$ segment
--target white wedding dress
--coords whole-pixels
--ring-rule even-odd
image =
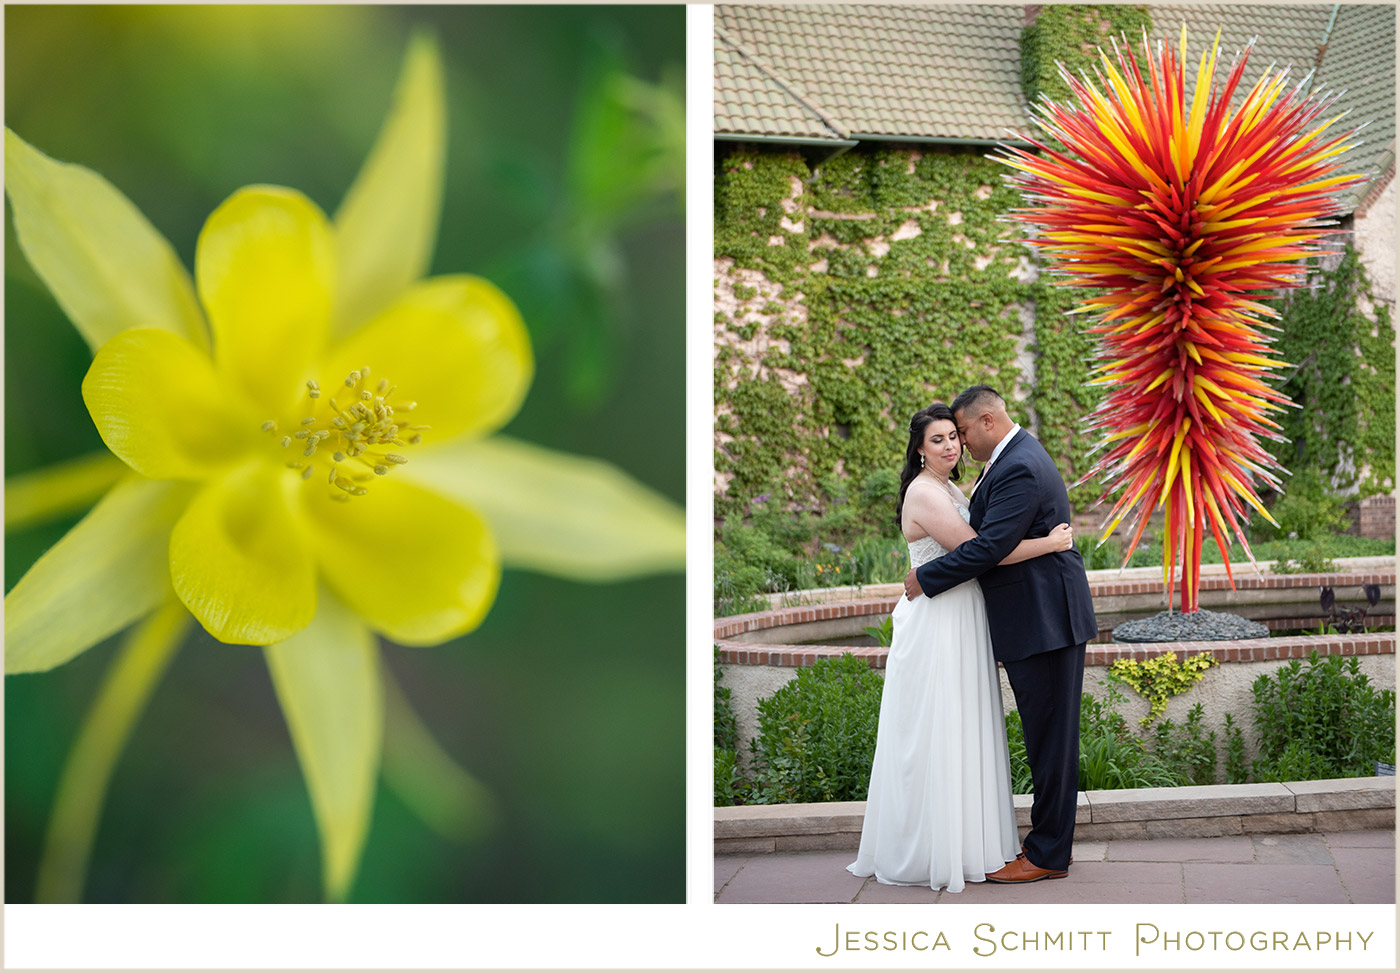
[[[931,598],[901,599],[893,612],[893,636],[887,660],[876,747],[858,857],[847,870],[892,885],[926,885],[959,893],[967,880],[978,882],[1016,857],[1020,849],[1015,821],[1003,709],[981,587],[974,579]],[[914,567],[947,553],[933,538],[924,538],[909,543],[911,563]],[[967,506],[957,504],[964,521],[970,519]]]

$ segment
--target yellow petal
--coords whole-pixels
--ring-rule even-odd
[[[472,511],[404,481],[395,473],[368,483],[368,493],[345,502],[334,502],[320,478],[305,485],[304,496],[322,573],[339,596],[375,630],[402,644],[434,645],[477,627],[494,599],[500,576],[499,553],[485,522]]]
[[[103,450],[5,478],[4,526],[6,531],[15,530],[40,524],[87,509],[128,473],[130,469],[108,451]]]
[[[172,247],[124,195],[94,171],[50,159],[6,128],[5,137],[5,186],[12,202],[17,239],[26,258],[93,350],[129,327],[161,328],[182,336],[202,348],[207,347],[207,333],[191,282]]]
[[[119,334],[100,348],[81,386],[84,402],[104,442],[121,460],[151,479],[207,479],[254,447],[260,434],[259,420],[245,399],[217,375],[208,357],[182,338],[165,331],[138,328]]]
[[[216,361],[272,416],[283,414],[304,388],[325,345],[334,284],[334,246],[328,221],[317,206],[298,192],[277,187],[255,186],[238,190],[208,217],[196,248],[196,281],[214,333]]]
[[[385,717],[383,775],[385,784],[432,829],[448,841],[459,843],[483,837],[499,823],[499,805],[491,791],[458,763],[452,755],[437,741],[396,684],[390,671],[381,668],[384,695]]]
[[[442,69],[436,43],[429,37],[419,35],[410,42],[391,107],[371,151],[335,217],[335,230],[341,281],[336,297],[333,325],[336,334],[345,335],[385,308],[428,270],[440,216],[446,129]]]
[[[335,349],[324,373],[327,382],[338,382],[352,370],[369,364],[373,374],[398,387],[394,400],[418,402],[410,421],[433,427],[423,434],[424,442],[441,442],[461,434],[480,434],[497,429],[515,414],[522,402],[534,369],[528,334],[515,306],[498,288],[483,279],[464,275],[432,278],[415,285],[395,304]]]
[[[12,673],[44,671],[67,661],[153,610],[170,596],[168,546],[171,528],[187,505],[194,490],[186,484],[151,481],[131,474],[116,486],[69,533],[35,563],[5,598],[5,672]]]
[[[554,451],[501,437],[477,441],[461,441],[415,451],[409,464],[395,472],[480,511],[489,523],[507,564],[582,581],[607,581],[659,572],[682,571],[685,565],[685,514],[683,508],[606,462]]]
[[[373,636],[337,598],[323,589],[315,619],[295,636],[264,649],[271,676],[308,788],[321,842],[323,879],[328,899],[342,902],[348,894],[358,866],[370,820],[382,746],[383,710],[379,653]]]
[[[191,616],[172,598],[128,634],[109,668],[68,755],[54,796],[43,853],[36,875],[35,900],[41,903],[72,903],[81,902],[89,860],[111,778],[135,726],[190,626]]]
[[[211,635],[224,642],[265,645],[288,638],[309,624],[316,611],[315,570],[305,530],[292,505],[300,480],[284,470],[255,461],[205,486],[195,497],[171,534],[169,551],[171,580],[178,596]]]

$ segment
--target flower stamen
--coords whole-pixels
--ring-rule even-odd
[[[407,463],[409,459],[400,453],[387,451],[388,447],[418,444],[426,425],[400,427],[395,420],[396,412],[410,412],[419,404],[413,401],[395,402],[391,400],[399,388],[383,376],[370,389],[371,368],[364,366],[347,374],[342,383],[356,398],[350,405],[343,406],[332,396],[324,400],[328,409],[320,406],[321,388],[316,380],[306,381],[307,394],[313,405],[310,414],[299,417],[296,431],[279,439],[284,450],[297,443],[302,447],[301,458],[287,461],[287,468],[299,470],[303,480],[310,480],[317,470],[316,458],[323,444],[329,448],[330,460],[326,475],[332,499],[343,501],[369,492],[362,484],[389,473],[394,467]],[[348,460],[356,460],[367,471],[347,475],[340,465]],[[262,430],[274,434],[278,432],[278,420],[270,419],[262,424]],[[401,429],[413,431],[407,440],[400,438]]]

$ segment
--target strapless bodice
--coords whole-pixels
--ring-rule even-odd
[[[917,567],[947,553],[947,549],[943,548],[935,539],[930,536],[908,542],[911,567]],[[954,501],[960,515],[965,521],[970,523],[970,509],[968,505]]]

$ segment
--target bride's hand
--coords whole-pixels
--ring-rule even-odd
[[[1072,529],[1068,523],[1061,523],[1047,535],[1054,544],[1052,550],[1058,552],[1070,550],[1074,546]]]

